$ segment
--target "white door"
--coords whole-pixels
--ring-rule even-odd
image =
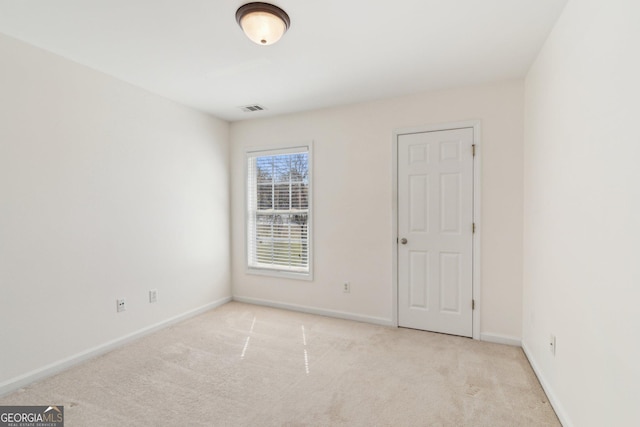
[[[451,130],[404,134],[398,136],[398,316],[399,326],[471,337],[472,333],[473,182],[473,127]]]

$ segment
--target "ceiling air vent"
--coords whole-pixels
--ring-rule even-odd
[[[238,107],[244,112],[254,112],[266,110],[266,108],[260,105],[255,104],[253,105],[249,105]]]

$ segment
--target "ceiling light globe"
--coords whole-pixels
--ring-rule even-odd
[[[255,43],[261,45],[270,45],[278,41],[288,29],[290,25],[290,20],[288,15],[281,9],[276,6],[266,3],[255,2],[243,5],[236,11],[236,20],[247,36],[251,40]]]
[[[240,24],[246,34],[254,43],[262,45],[270,45],[278,41],[282,36],[286,30],[285,23],[278,17],[266,12],[254,12],[246,15],[242,18]]]

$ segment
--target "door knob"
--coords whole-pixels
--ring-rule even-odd
[[[408,242],[406,238],[402,238],[400,241],[400,243],[404,245],[408,243],[406,242]]]

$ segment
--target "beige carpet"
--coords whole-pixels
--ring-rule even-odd
[[[384,327],[237,303],[229,304],[149,336],[55,376],[1,398],[0,405],[42,405],[57,404],[65,406],[66,427],[123,426],[529,426],[556,426],[560,425],[521,349],[433,333]]]

